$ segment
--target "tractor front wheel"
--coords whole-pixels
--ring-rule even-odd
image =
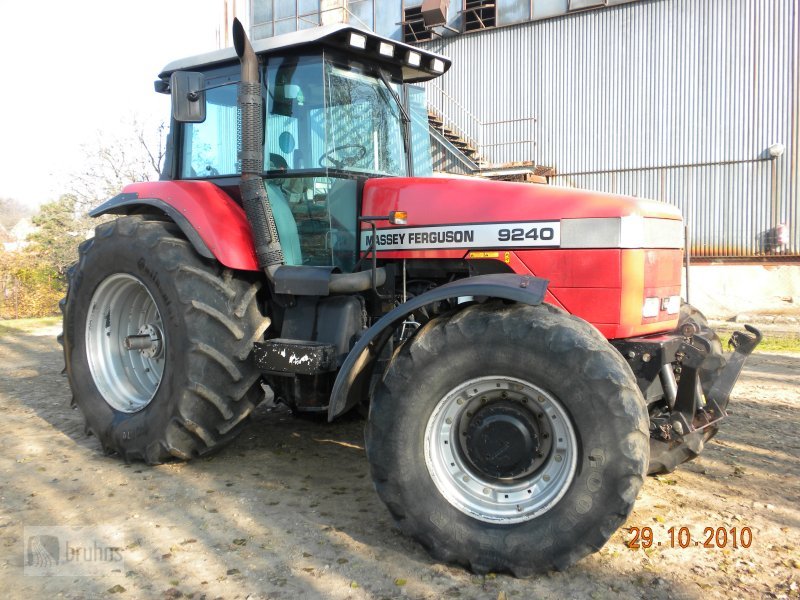
[[[582,557],[599,549],[622,523],[631,510],[648,464],[648,423],[645,404],[630,369],[616,350],[589,324],[549,305],[529,306],[487,302],[427,322],[397,353],[373,399],[367,429],[367,453],[377,490],[402,530],[422,543],[436,559],[465,565],[477,572],[502,571],[521,576],[568,567]]]
[[[187,459],[212,452],[234,438],[261,397],[260,375],[247,359],[254,341],[260,339],[269,323],[257,304],[258,281],[222,268],[220,264],[200,258],[173,223],[131,215],[96,227],[95,237],[81,244],[78,263],[70,270],[68,293],[64,303],[64,354],[74,402],[84,414],[87,432],[95,434],[107,453],[118,453],[126,460],[144,460],[154,465],[172,457]]]

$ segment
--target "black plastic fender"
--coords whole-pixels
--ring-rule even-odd
[[[142,206],[147,206],[155,208],[166,214],[179,227],[199,255],[209,259],[217,259],[200,236],[191,222],[177,208],[162,200],[154,198],[140,198],[138,193],[119,193],[88,213],[90,217],[96,217],[108,214],[114,214],[125,215],[130,214]]]
[[[398,306],[385,315],[366,331],[348,355],[335,380],[328,409],[329,422],[352,408],[368,393],[376,360],[398,326],[414,311],[422,307],[442,300],[467,296],[501,299],[533,305],[542,304],[547,288],[548,280],[530,276],[505,273],[476,276],[452,282],[433,289]]]

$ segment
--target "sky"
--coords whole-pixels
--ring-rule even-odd
[[[162,67],[173,60],[216,49],[219,29],[224,18],[223,0],[36,0],[0,0],[0,198],[12,198],[32,206],[56,199],[67,190],[69,174],[81,168],[86,146],[98,141],[98,137],[117,131],[133,117],[156,124],[169,118],[169,97],[154,92],[153,84]]]

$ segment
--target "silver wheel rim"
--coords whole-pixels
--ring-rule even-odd
[[[151,402],[157,391],[163,375],[166,346],[161,316],[150,292],[140,280],[128,274],[115,274],[102,281],[95,291],[92,298],[86,326],[86,347],[88,363],[95,385],[107,403],[117,411],[132,413],[141,410]]]
[[[530,383],[519,379],[501,376],[488,376],[465,382],[451,390],[439,401],[427,423],[424,440],[424,454],[429,473],[439,491],[450,504],[465,514],[486,522],[517,523],[533,519],[554,507],[567,491],[575,474],[577,461],[577,441],[573,425],[563,406],[553,395]],[[539,423],[540,438],[548,438],[550,442],[546,455],[538,454],[528,472],[517,477],[497,478],[482,472],[475,466],[464,450],[465,422],[471,419],[483,407],[500,401]]]

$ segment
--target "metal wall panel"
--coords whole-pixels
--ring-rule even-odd
[[[680,208],[689,229],[692,256],[708,258],[757,257],[770,255],[765,250],[769,240],[764,235],[773,227],[770,212],[756,207],[769,207],[772,200],[772,160],[747,163],[611,172],[554,177],[554,185],[601,190],[666,201]]]
[[[652,0],[437,40],[424,45],[453,58],[453,68],[443,77],[427,84],[431,104],[477,143],[482,154],[494,164],[529,160],[555,168],[558,183],[653,197],[681,206],[691,225],[696,253],[709,257],[763,257],[770,229],[783,222],[789,226],[790,244],[782,253],[800,257],[800,182],[797,169],[800,150],[800,93],[799,72],[800,0]],[[784,156],[770,161],[767,149],[773,142],[786,145]]]

